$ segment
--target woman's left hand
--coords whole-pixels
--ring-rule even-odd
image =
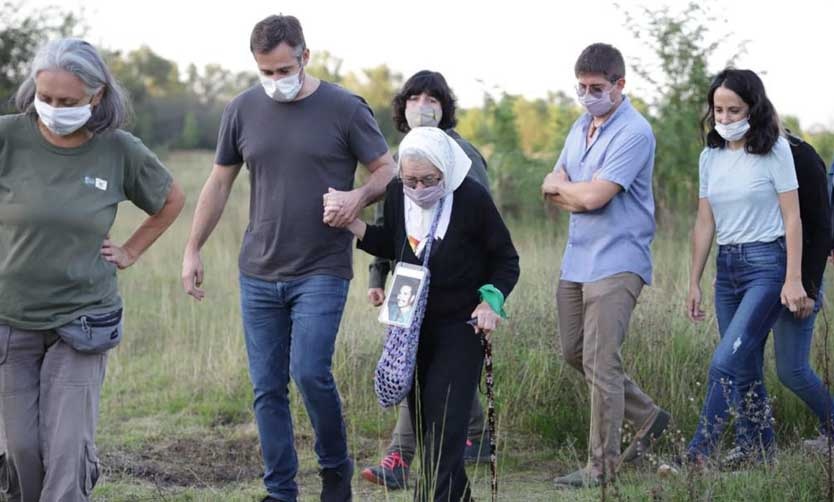
[[[119,270],[126,269],[136,262],[137,257],[126,248],[118,246],[108,239],[104,240],[101,247],[100,253],[106,261],[115,264]]]
[[[800,280],[791,280],[784,283],[781,293],[781,303],[793,313],[796,314],[800,313],[807,297],[807,295]]]
[[[498,314],[494,312],[490,305],[486,302],[482,301],[471,314],[472,319],[474,323],[473,327],[476,333],[483,333],[488,335],[497,328],[501,318]]]

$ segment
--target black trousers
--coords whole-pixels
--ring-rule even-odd
[[[419,502],[438,501],[449,502],[470,501],[471,492],[464,465],[464,453],[471,406],[479,381],[483,360],[483,351],[480,339],[471,326],[462,321],[434,322],[428,318],[423,323],[419,342],[414,384],[408,398],[420,454],[421,470],[415,489],[415,500]]]

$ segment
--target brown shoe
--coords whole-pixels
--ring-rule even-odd
[[[625,451],[621,454],[621,463],[633,462],[642,458],[644,454],[648,452],[652,446],[666,430],[669,424],[671,416],[666,410],[659,409],[658,413],[649,429],[642,436],[636,436],[632,442]]]

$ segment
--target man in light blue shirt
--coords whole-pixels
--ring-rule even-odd
[[[587,111],[573,125],[553,171],[544,178],[542,193],[556,206],[571,213],[568,240],[563,259],[557,296],[559,327],[563,356],[568,364],[583,374],[591,392],[591,417],[588,465],[575,472],[555,479],[557,487],[593,486],[613,478],[620,463],[638,458],[667,427],[670,415],[656,405],[624,372],[620,349],[626,335],[631,314],[644,284],[650,284],[652,277],[651,244],[655,231],[652,177],[655,149],[655,140],[650,126],[623,93],[625,70],[624,60],[618,49],[606,44],[593,44],[583,51],[575,66],[578,99]],[[634,442],[620,455],[621,429],[625,418],[637,431]]]

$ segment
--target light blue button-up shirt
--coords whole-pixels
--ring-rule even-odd
[[[619,273],[632,272],[641,277],[646,284],[650,284],[652,279],[651,245],[655,232],[654,206],[652,180],[655,150],[655,140],[651,127],[644,117],[632,107],[628,98],[624,96],[623,102],[598,130],[594,141],[588,147],[587,134],[592,118],[587,112],[574,123],[555,167],[564,166],[571,181],[576,182],[603,179],[618,184],[622,189],[603,207],[593,211],[571,213],[568,239],[561,267],[561,280],[584,283],[597,281]]]

